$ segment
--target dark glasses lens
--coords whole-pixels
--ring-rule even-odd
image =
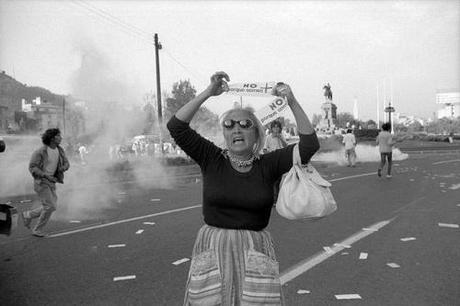
[[[236,121],[231,119],[226,119],[228,120],[224,120],[223,123],[224,128],[228,129],[232,129],[237,123],[241,128],[245,129],[248,129],[252,127],[253,125],[253,124],[252,120],[248,119],[240,120]]]

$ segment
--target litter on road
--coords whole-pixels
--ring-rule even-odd
[[[346,252],[342,252],[341,255],[348,255],[350,253]]]
[[[438,226],[441,227],[455,228],[459,228],[459,225],[457,224],[440,223],[439,224],[438,222]]]
[[[31,202],[33,201],[28,199],[26,200],[21,200],[20,203],[26,203]]]
[[[113,281],[131,280],[136,278],[136,276],[134,275],[127,275],[129,276],[125,276],[115,277],[114,276]]]
[[[309,290],[299,289],[297,292],[297,294],[308,294],[311,292]]]
[[[172,263],[173,265],[177,265],[176,266],[186,262],[190,260],[189,258],[184,258],[179,260],[178,260]]]
[[[112,245],[108,245],[108,248],[115,248],[124,247],[127,245],[125,244],[114,244]]]
[[[155,225],[155,222],[143,222],[143,224],[148,225]]]
[[[362,252],[361,252],[359,256],[360,261],[361,260],[364,260],[368,258],[368,253]]]
[[[77,220],[70,220],[69,223],[81,223],[81,221]]]
[[[387,263],[387,267],[388,266],[392,268],[400,268],[400,265],[399,265],[395,263]]]
[[[155,202],[160,201],[160,199],[152,199],[149,201]]]
[[[414,237],[408,237],[404,238],[399,239],[404,242],[409,241],[416,240],[416,238]]]
[[[145,231],[143,229],[139,229],[138,232],[137,230],[135,234],[141,234]]]
[[[454,190],[455,190],[460,188],[460,184],[455,184],[450,187],[449,188],[449,189]]]
[[[357,299],[361,299],[361,296],[358,294],[338,294],[340,295],[335,295],[336,299],[341,300],[346,300]]]

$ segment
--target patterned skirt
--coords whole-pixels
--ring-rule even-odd
[[[187,282],[184,305],[198,305],[202,306],[213,305],[233,306],[270,305],[284,305],[279,276],[279,266],[276,260],[271,236],[268,231],[258,231],[225,229],[204,225],[199,231],[194,247],[190,269]]]

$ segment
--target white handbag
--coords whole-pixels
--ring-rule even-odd
[[[290,220],[322,218],[332,213],[337,209],[337,205],[330,189],[331,183],[321,177],[321,176],[310,163],[302,167],[299,150],[297,143],[293,150],[293,165],[289,172],[283,175],[276,205],[276,210],[281,216]]]

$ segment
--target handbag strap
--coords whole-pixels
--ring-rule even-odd
[[[301,158],[300,156],[299,147],[298,143],[296,144],[295,145],[293,151],[293,166],[295,165],[302,166]]]

